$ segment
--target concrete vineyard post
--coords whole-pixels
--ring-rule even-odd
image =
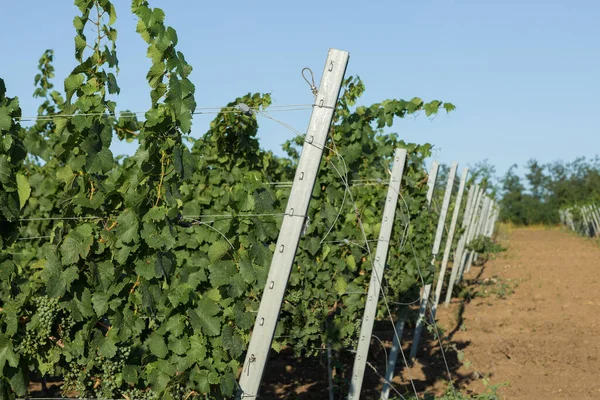
[[[432,264],[434,264],[437,255],[438,255],[445,226],[445,222],[450,201],[456,172],[458,164],[453,162],[448,175],[448,181],[445,189],[443,201],[438,221],[435,238],[432,250]],[[431,290],[431,284],[427,284],[424,289],[419,311],[419,315],[416,323],[410,355],[410,358],[414,358],[417,352],[426,312]]]
[[[479,211],[480,203],[483,193],[483,189],[477,185],[476,187],[477,189],[475,199],[471,211],[470,220],[465,238],[464,246],[464,250],[461,256],[459,263],[459,268],[457,281],[460,282],[462,279],[465,270],[465,266],[472,254],[467,248],[470,243],[472,239]]]
[[[395,367],[397,360],[398,354],[400,351],[400,340],[402,336],[403,330],[407,315],[404,309],[395,326],[395,333],[393,339],[393,341],[388,360],[388,364],[386,368],[385,378],[389,383],[393,379]],[[439,169],[439,163],[435,161],[432,163],[427,182],[428,190],[426,197],[428,206],[430,206]],[[387,400],[389,395],[390,386],[385,382],[381,394],[381,399]]]
[[[453,288],[456,280],[463,254],[466,238],[466,229],[467,229],[473,207],[474,199],[477,190],[476,186],[471,186],[469,190],[467,201],[463,217],[462,226],[463,232],[460,236],[454,256],[454,259],[448,286],[445,302],[446,305],[449,305],[452,295]]]
[[[306,222],[308,208],[319,169],[321,160],[349,59],[349,53],[330,48],[316,97],[303,148],[298,164],[286,209],[260,304],[239,383],[239,388],[236,394],[237,399],[253,399],[257,397],[267,361],[283,300],[303,228]]]
[[[447,238],[437,284],[432,307],[432,315],[434,319],[441,294],[442,290],[447,266],[452,248],[453,241],[460,210],[464,190],[468,173],[468,167],[463,170],[458,191],[456,198],[453,212],[450,226]]]
[[[395,149],[394,162],[386,199],[376,251],[374,260],[370,260],[372,265],[372,271],[361,327],[350,383],[348,399],[354,400],[359,399],[370,345],[373,326],[376,316],[385,267],[389,249],[389,245],[397,207],[401,184],[407,153],[406,149]]]

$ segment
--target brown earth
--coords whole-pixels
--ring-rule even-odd
[[[583,238],[556,228],[525,228],[511,229],[503,227],[497,240],[509,249],[480,267],[475,266],[467,276],[461,298],[456,298],[448,308],[441,306],[438,311],[438,326],[443,332],[445,354],[452,379],[463,393],[483,393],[485,389],[483,376],[493,385],[509,384],[497,389],[501,399],[600,399],[600,300],[597,295],[600,288],[600,242]],[[325,356],[314,360],[298,360],[285,351],[269,363],[261,399],[328,399]],[[417,362],[409,370],[398,365],[394,384],[401,394],[408,396],[414,392],[409,380],[410,375],[419,394],[432,393],[439,395],[447,388],[447,373],[438,342],[426,331]],[[376,374],[368,368],[361,398],[377,399],[381,384]],[[379,344],[373,341],[369,361],[381,372],[385,371],[385,355]],[[385,324],[374,329],[389,347],[392,335]],[[412,329],[405,329],[403,351],[409,352]],[[349,370],[352,366],[352,355],[342,356],[343,369]],[[347,387],[336,386],[336,399],[346,398]],[[457,350],[464,354],[460,361]]]
[[[464,324],[464,330],[458,329],[451,338],[453,342],[469,344],[464,348],[465,358],[472,362],[472,369],[458,368],[458,374],[466,375],[474,368],[491,376],[492,383],[509,382],[509,386],[500,390],[503,399],[600,399],[600,300],[597,295],[600,288],[600,247],[598,241],[582,238],[558,229],[529,228],[511,230],[499,236],[509,250],[480,268],[473,268],[469,278],[476,281],[495,278],[496,282],[488,288],[476,287],[477,292],[490,297],[476,296],[465,308],[460,324]],[[442,324],[452,325],[452,310],[441,316]],[[466,383],[467,387],[479,392],[483,389],[480,381]],[[498,293],[504,291],[506,299],[499,298]]]

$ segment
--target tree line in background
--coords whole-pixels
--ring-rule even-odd
[[[485,160],[476,164],[473,169],[475,172],[472,179],[479,179],[498,200],[501,207],[500,221],[526,226],[538,224],[551,225],[560,223],[558,210],[562,208],[577,205],[586,204],[600,200],[600,157],[589,158],[581,157],[569,162],[557,161],[543,164],[534,159],[529,160],[525,166],[525,174],[519,174],[519,165],[513,164],[503,176],[497,177],[495,168]]]

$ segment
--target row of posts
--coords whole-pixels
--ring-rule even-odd
[[[600,237],[600,207],[595,204],[587,204],[589,205],[577,206],[559,210],[560,219],[562,224],[573,231],[588,237]]]
[[[446,274],[456,232],[469,170],[464,167],[454,205],[449,227],[446,231],[447,216],[455,180],[458,164],[454,162],[450,168],[443,199],[439,215],[435,238],[432,250],[432,263],[436,263],[443,235],[447,230],[444,252],[439,269],[435,291],[432,296],[432,284],[426,284],[422,290],[419,311],[409,357],[412,361],[417,355],[422,330],[427,316],[434,322],[435,316],[446,280]],[[484,189],[478,185],[472,185],[469,189],[461,225],[461,233],[454,254],[453,261],[445,297],[445,304],[449,306],[452,296],[454,285],[462,280],[464,274],[469,272],[477,254],[472,251],[468,250],[468,244],[478,237],[483,236],[492,237],[498,216],[498,208],[494,200],[487,196]],[[400,341],[407,313],[404,312],[395,327],[394,338],[385,375],[385,381],[381,395],[381,399],[388,399],[390,388],[389,382],[393,380],[398,354],[401,350]],[[433,162],[428,180],[429,190],[427,200],[430,205],[438,173],[439,163]]]
[[[315,95],[315,103],[307,131],[303,148],[298,164],[277,242],[249,344],[236,395],[237,399],[253,399],[257,397],[267,362],[286,289],[298,246],[306,221],[310,201],[349,57],[347,52],[330,49],[320,83]],[[348,399],[357,400],[360,395],[377,310],[395,216],[407,154],[405,149],[396,149],[375,255],[371,261],[372,271],[350,383]],[[463,274],[468,272],[477,255],[468,250],[468,244],[480,235],[491,236],[498,216],[498,209],[493,200],[486,195],[484,189],[475,184],[469,188],[465,210],[461,225],[461,232],[455,252],[445,300],[446,305],[450,302],[453,286],[463,278]],[[438,275],[436,288],[432,298],[430,283],[422,288],[419,316],[416,325],[410,357],[414,358],[417,354],[422,327],[429,310],[429,317],[434,320],[452,248],[468,174],[466,167],[462,175],[446,240],[445,249]],[[458,165],[454,162],[450,169],[433,245],[431,262],[436,263],[444,234],[447,216]],[[394,329],[394,341],[386,373],[386,381],[392,380],[399,349],[402,354],[400,344],[405,318],[400,318]],[[427,201],[431,204],[440,165],[434,161],[429,175]],[[386,385],[381,395],[381,399],[387,399],[390,387]]]

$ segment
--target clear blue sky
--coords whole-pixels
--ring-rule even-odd
[[[430,122],[424,115],[396,122],[394,131],[407,141],[432,143],[437,147],[436,160],[447,163],[457,160],[461,167],[487,158],[503,174],[512,163],[523,164],[532,157],[544,162],[594,156],[600,152],[599,118],[600,102],[600,2],[569,0],[549,2],[507,1],[357,1],[216,1],[150,0],[150,5],[165,10],[167,23],[178,31],[180,49],[194,68],[192,79],[196,86],[198,106],[220,106],[247,92],[271,92],[275,104],[310,103],[313,97],[299,73],[304,66],[311,67],[319,80],[328,48],[333,47],[351,52],[348,74],[359,75],[368,88],[361,102],[368,104],[390,98],[411,98],[417,95],[425,100],[438,99],[454,103],[458,109],[450,115],[442,114]],[[62,89],[62,80],[75,65],[72,21],[77,12],[71,1],[22,1],[4,3],[0,15],[0,50],[0,77],[6,81],[9,94],[20,96],[24,115],[35,115],[38,103],[31,96],[38,58],[46,48],[55,49],[56,86]],[[148,87],[144,78],[150,63],[145,57],[146,45],[135,31],[135,19],[129,10],[129,1],[115,0],[118,16],[118,54],[121,70],[118,77],[121,93],[117,100],[121,110],[145,111],[149,104]],[[294,134],[272,122],[262,120],[260,137],[263,146],[281,155],[280,145]],[[308,124],[309,111],[273,114],[303,132]],[[194,135],[199,137],[206,129],[212,116],[195,116]],[[114,150],[118,153],[132,153],[133,145],[116,144]]]

